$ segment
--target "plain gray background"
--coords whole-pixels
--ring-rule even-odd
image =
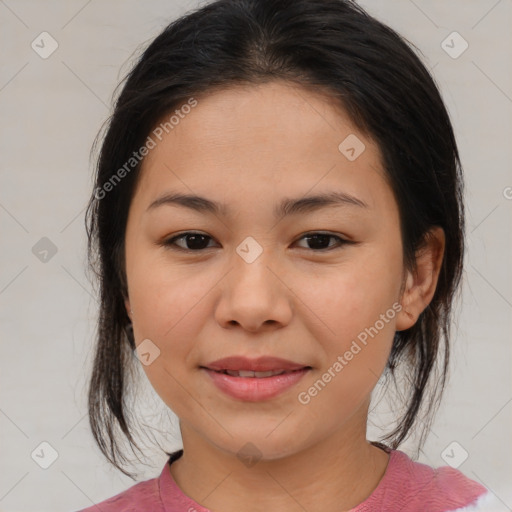
[[[106,463],[93,443],[86,414],[86,387],[90,369],[97,306],[93,288],[86,275],[84,209],[92,187],[92,163],[88,160],[92,142],[109,113],[114,88],[131,66],[134,55],[171,20],[200,4],[192,1],[164,1],[76,0],[70,1],[0,0],[0,156],[0,219],[2,247],[0,273],[1,334],[0,409],[0,511],[73,511],[99,502],[135,484]],[[503,510],[512,510],[512,403],[511,366],[512,312],[511,261],[512,175],[510,168],[512,153],[512,84],[511,49],[512,2],[508,0],[433,0],[367,0],[360,2],[372,14],[395,29],[422,50],[427,68],[432,69],[452,118],[465,170],[468,244],[462,300],[456,310],[460,311],[453,341],[452,376],[439,414],[418,460],[434,466],[446,465],[446,453],[463,461],[458,469],[491,489],[503,503]],[[141,373],[140,420],[168,451],[181,447],[176,419],[166,408]],[[146,465],[136,465],[140,480],[157,477],[167,458],[148,442]],[[385,424],[386,414],[376,409],[367,437],[378,438],[378,424]],[[45,59],[39,54],[50,50],[52,41],[41,32],[48,32],[59,47]],[[39,466],[34,452],[50,463],[52,453],[57,457],[46,470]],[[414,441],[399,448],[411,454]],[[38,54],[30,44],[40,42]]]

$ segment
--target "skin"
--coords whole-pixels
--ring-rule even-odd
[[[371,393],[385,367],[395,331],[410,328],[434,295],[444,248],[444,236],[440,227],[432,230],[432,239],[418,257],[415,271],[404,269],[398,210],[394,195],[385,179],[379,148],[353,125],[347,115],[327,97],[284,82],[273,82],[257,86],[239,86],[198,97],[198,105],[152,149],[143,162],[141,178],[131,204],[126,232],[127,310],[133,322],[136,344],[148,338],[160,349],[160,355],[143,369],[155,390],[179,418],[185,453],[169,470],[184,493],[211,511],[346,511],[367,499],[386,471],[389,455],[366,440],[366,425]],[[227,396],[217,389],[199,366],[229,355],[273,355],[313,367],[296,386],[275,398],[260,402],[244,402]],[[365,329],[373,325],[395,303],[403,308],[306,406],[298,402],[297,393],[308,390]],[[367,208],[346,205],[275,219],[272,208],[282,200],[333,190],[346,192],[367,203]],[[232,211],[229,216],[214,215],[168,204],[146,211],[151,202],[170,190],[223,202]],[[367,147],[355,161],[349,161],[337,147],[350,134],[355,134]],[[248,235],[254,238],[264,251],[253,263],[247,263],[235,250]],[[196,252],[178,249],[194,247],[189,238],[177,240],[174,250],[163,242],[186,231],[197,231],[208,236]],[[258,448],[261,459],[249,468],[236,455],[248,441]],[[338,246],[337,238],[325,238],[320,250],[303,235],[320,231],[357,242]]]

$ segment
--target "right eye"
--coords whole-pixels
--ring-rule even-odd
[[[167,240],[162,243],[166,248],[174,249],[192,252],[197,252],[209,247],[205,247],[205,240],[209,239],[214,240],[209,236],[201,233],[193,232],[185,232],[171,238]],[[175,243],[179,240],[185,240],[185,248]]]

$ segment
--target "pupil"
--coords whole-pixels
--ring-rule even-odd
[[[315,234],[317,235],[310,235],[306,237],[311,248],[316,249],[324,249],[329,247],[329,240],[332,235]],[[206,240],[208,237],[204,235],[198,234],[192,234],[186,236],[187,241],[187,245],[189,249],[204,249],[207,245]]]
[[[311,248],[315,248],[320,249],[325,248],[329,246],[329,241],[330,235],[326,235],[318,234],[316,235],[311,235],[306,238],[309,240],[310,247],[311,245],[311,240],[313,240],[314,241]],[[317,243],[319,239],[327,242],[327,244],[321,244],[315,243],[315,240]]]
[[[201,246],[204,245],[204,239],[207,238],[203,235],[197,234],[193,234],[191,235],[187,235],[187,246],[191,249],[198,249],[205,248]],[[203,241],[201,242],[200,238],[201,239],[202,237]]]

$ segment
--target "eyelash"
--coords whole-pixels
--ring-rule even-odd
[[[169,249],[187,252],[201,252],[210,248],[196,249],[188,249],[177,246],[174,242],[191,235],[196,235],[213,240],[213,238],[202,233],[196,232],[185,232],[161,242],[163,243],[160,244]],[[308,232],[301,236],[298,240],[311,237],[317,235],[330,238],[334,238],[338,240],[338,246],[334,247],[319,249],[309,249],[315,252],[328,252],[336,248],[340,249],[345,245],[355,244],[356,242],[339,237],[339,236],[328,233],[316,232]]]

